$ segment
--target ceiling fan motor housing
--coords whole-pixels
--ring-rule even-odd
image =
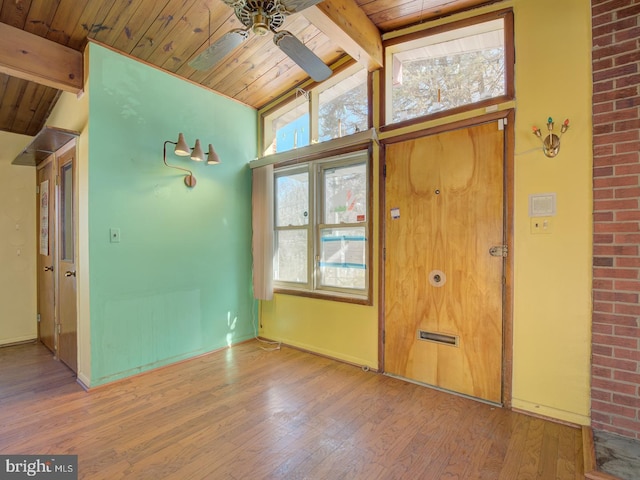
[[[248,0],[242,4],[235,7],[235,11],[236,15],[245,26],[252,29],[253,32],[258,35],[263,35],[270,31],[274,31],[280,27],[284,22],[285,18],[284,10],[279,4],[279,0]]]
[[[323,1],[321,0],[221,0],[233,9],[236,16],[246,28],[234,28],[223,35],[219,38],[205,50],[188,63],[191,68],[201,71],[207,70],[218,64],[234,49],[247,39],[250,31],[261,36],[269,32],[273,33],[273,41],[283,52],[301,68],[316,82],[324,81],[332,75],[332,70],[308,47],[292,33],[284,30],[277,31],[283,24],[286,16],[303,10]]]

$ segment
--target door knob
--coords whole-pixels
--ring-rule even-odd
[[[74,271],[66,271],[65,273],[65,277],[69,277],[73,276],[74,277],[76,276],[76,272]]]
[[[53,266],[45,266],[44,269],[45,272],[49,271],[53,271],[54,270]]]

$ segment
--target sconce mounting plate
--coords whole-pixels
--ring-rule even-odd
[[[550,134],[546,136],[543,142],[543,149],[544,153],[547,157],[552,158],[556,156],[559,152],[560,146],[560,138],[555,134],[550,133]]]
[[[184,176],[184,182],[187,187],[191,188],[195,187],[195,186],[197,182],[195,177],[191,174]]]

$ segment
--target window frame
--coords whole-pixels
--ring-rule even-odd
[[[312,143],[322,143],[351,135],[354,133],[328,139],[320,142],[320,97],[323,93],[345,80],[365,70],[361,65],[357,64],[349,68],[346,68],[329,81],[323,83],[319,86],[311,91],[311,101],[310,110],[316,113],[309,116],[313,119],[311,123]],[[371,128],[371,97],[369,76],[368,72],[365,72],[366,78],[365,82],[368,114],[367,117],[367,126],[365,130]]]
[[[437,35],[450,33],[463,28],[496,20],[503,19],[504,25],[505,94],[476,102],[393,123],[389,123],[387,119],[391,114],[388,110],[388,103],[391,98],[391,86],[389,80],[392,73],[390,68],[381,77],[381,98],[380,106],[381,132],[387,132],[404,128],[437,119],[492,106],[515,100],[515,80],[514,76],[515,48],[513,13],[512,9],[504,9],[422,30],[404,34],[396,32],[392,32],[383,39],[383,47],[385,51],[385,62],[389,63],[392,53],[387,53],[393,47],[410,43],[418,40]]]
[[[258,144],[259,158],[267,157],[273,154],[269,149],[270,145],[265,144],[272,133],[267,123],[276,116],[299,106],[304,102],[308,102],[310,145],[318,143],[319,131],[319,94],[354,74],[365,67],[348,58],[344,63],[335,66],[333,75],[324,82],[316,83],[311,81],[303,84],[265,106],[259,111]],[[368,71],[367,76],[367,109],[368,113],[367,124],[367,129],[371,129],[373,125],[373,108],[372,75]]]
[[[273,176],[274,184],[274,253],[274,259],[277,251],[278,239],[278,232],[285,231],[307,231],[307,277],[306,282],[297,282],[278,280],[275,277],[276,268],[274,264],[274,276],[273,280],[274,284],[282,285],[288,289],[311,289],[312,285],[310,271],[310,264],[309,260],[313,252],[311,251],[312,242],[309,241],[313,234],[314,204],[311,200],[313,198],[315,186],[312,180],[312,175],[307,165],[297,165],[290,167],[285,167],[281,169],[274,168]],[[308,187],[307,209],[308,213],[306,224],[299,225],[277,226],[277,200],[278,196],[277,183],[277,178],[290,175],[299,174],[297,173],[307,173]]]
[[[307,126],[308,137],[307,142],[303,147],[312,143],[311,116],[311,103],[308,96],[309,95],[301,94],[296,89],[296,95],[291,100],[287,102],[285,106],[280,106],[263,115],[261,119],[262,137],[261,141],[262,145],[262,152],[264,156],[271,155],[278,152],[272,152],[271,149],[272,141],[268,146],[266,143],[267,139],[274,135],[271,126],[273,119],[282,116],[291,111],[306,104],[308,113],[310,121]]]
[[[309,211],[307,257],[307,283],[287,282],[273,279],[275,293],[293,295],[366,305],[372,305],[373,261],[373,251],[372,170],[372,148],[363,149],[360,145],[358,148],[322,154],[302,162],[290,162],[274,165],[274,183],[278,174],[307,171],[309,175]],[[322,228],[364,226],[365,230],[365,289],[355,289],[320,285],[321,274],[320,267],[320,237]],[[333,167],[341,167],[364,163],[366,170],[366,221],[346,224],[324,224],[324,200],[323,171]],[[277,196],[274,189],[274,215],[276,215]],[[277,251],[277,241],[274,242],[274,259]],[[274,240],[278,229],[274,223]]]

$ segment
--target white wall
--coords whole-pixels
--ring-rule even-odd
[[[30,141],[31,137],[0,132],[0,346],[37,338],[36,255],[36,171],[34,167],[10,165],[12,161]]]

